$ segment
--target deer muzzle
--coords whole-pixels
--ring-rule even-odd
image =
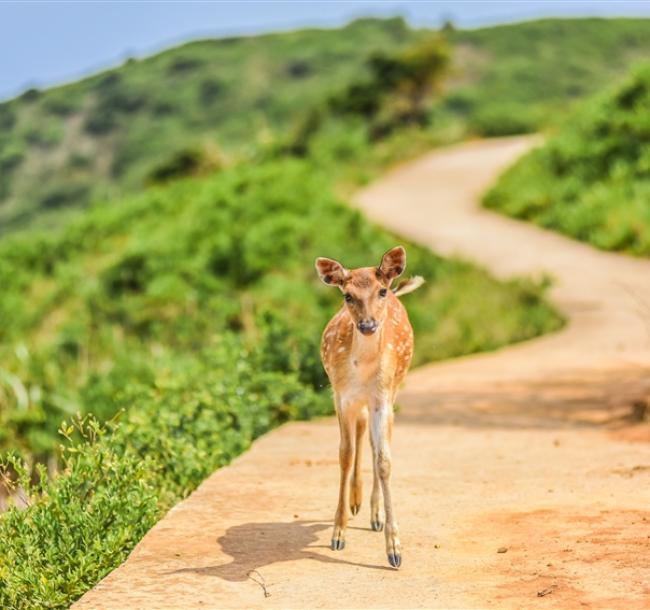
[[[377,331],[378,325],[376,321],[372,319],[358,321],[357,326],[358,330],[364,335],[371,335]]]

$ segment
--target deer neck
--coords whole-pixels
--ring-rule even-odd
[[[377,361],[378,363],[382,350],[384,326],[382,323],[377,331],[371,335],[364,335],[356,329],[353,332],[352,344],[350,354],[353,360],[358,362]]]

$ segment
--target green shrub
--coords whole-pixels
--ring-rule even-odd
[[[169,159],[161,163],[152,169],[149,174],[148,179],[149,183],[161,183],[171,180],[189,176],[210,173],[223,168],[223,160],[216,149],[210,150],[204,147],[197,146],[193,147],[184,147],[171,155]]]
[[[40,198],[40,205],[45,209],[50,209],[70,206],[85,200],[91,190],[91,186],[83,181],[67,180],[69,181],[57,181],[50,183]]]
[[[17,120],[15,111],[9,103],[0,104],[0,130],[8,130],[13,128]]]
[[[359,116],[370,123],[370,133],[377,137],[385,136],[401,124],[415,123],[424,124],[426,120],[432,94],[438,90],[448,67],[450,54],[445,41],[438,36],[431,36],[393,55],[378,53],[371,55],[368,61],[369,78],[353,83],[341,92],[331,97],[329,104],[332,113]]]
[[[10,146],[0,152],[0,173],[7,174],[15,170],[23,161],[25,157],[24,149],[20,146],[14,145],[15,146]]]
[[[90,418],[75,419],[75,425],[62,424],[61,430],[70,441],[63,449],[63,473],[49,482],[43,468],[39,469],[39,484],[32,485],[30,471],[17,459],[8,460],[4,465],[21,474],[18,483],[29,505],[23,510],[12,508],[0,518],[0,535],[5,542],[0,553],[0,606],[4,608],[65,608],[125,558],[130,550],[163,513],[213,471],[247,448],[255,437],[281,422],[331,412],[329,396],[319,395],[296,379],[294,374],[275,372],[266,354],[244,350],[238,337],[224,334],[218,346],[202,352],[197,358],[175,358],[167,363],[158,361],[155,376],[148,383],[145,376],[126,384],[122,378],[112,406],[127,409],[122,422],[110,433]],[[74,431],[81,440],[71,442]],[[139,408],[129,408],[136,401]]]
[[[41,97],[42,91],[37,88],[30,87],[21,94],[19,98],[20,99],[29,103],[35,101]]]
[[[650,187],[650,65],[639,69],[625,82],[579,108],[554,137],[516,164],[485,197],[485,205],[514,216],[532,221],[609,250],[619,250],[639,255],[650,255],[650,208],[649,203]]]

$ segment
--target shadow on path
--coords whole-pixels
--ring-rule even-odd
[[[398,396],[398,403],[404,407],[398,413],[398,422],[437,425],[452,425],[472,428],[541,429],[615,427],[642,422],[650,410],[650,375],[645,368],[629,367],[624,369],[555,376],[534,380],[514,380],[509,382],[466,384],[451,388],[426,387],[418,390],[407,388]]]
[[[250,578],[251,571],[279,562],[307,559],[328,563],[344,564],[378,570],[393,570],[386,566],[357,563],[322,554],[315,549],[330,549],[318,543],[317,533],[332,526],[331,524],[305,521],[258,523],[248,523],[231,527],[217,541],[223,553],[233,558],[229,563],[198,568],[182,568],[171,573],[192,573],[218,577],[230,581],[244,581]]]

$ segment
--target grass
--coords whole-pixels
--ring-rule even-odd
[[[512,216],[530,221],[587,242],[606,250],[620,251],[640,256],[650,256],[650,181],[648,172],[650,156],[650,65],[637,69],[622,83],[597,96],[579,108],[544,146],[532,152],[508,171],[485,197],[486,206]]]

